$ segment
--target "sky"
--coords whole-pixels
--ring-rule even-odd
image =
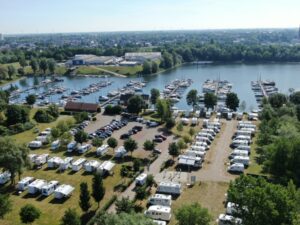
[[[0,33],[8,34],[41,33],[82,32],[125,31],[165,30],[220,29],[255,28],[275,28],[298,27],[300,23],[300,0],[0,0]]]

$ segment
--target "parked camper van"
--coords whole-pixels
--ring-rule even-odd
[[[92,148],[92,145],[90,144],[83,144],[85,145],[81,145],[78,149],[78,153],[82,154],[88,151]]]
[[[29,194],[33,194],[40,193],[42,189],[47,183],[46,181],[41,179],[38,179],[34,181],[28,185],[28,192]]]
[[[59,167],[59,170],[63,171],[68,169],[69,168],[73,167],[72,166],[71,164],[73,160],[73,157],[68,157],[64,159],[61,163]]]
[[[237,173],[243,173],[245,168],[244,164],[240,163],[235,163],[231,165],[228,167],[228,172]]]
[[[97,170],[100,165],[100,162],[96,160],[89,160],[91,161],[87,161],[84,165],[84,170],[87,172],[93,172]]]
[[[245,150],[249,152],[250,155],[251,147],[252,146],[246,145],[240,145],[238,146],[237,147],[235,150]]]
[[[37,141],[43,142],[41,143],[43,144],[48,144],[49,142],[49,137],[47,136],[38,136],[34,139]]]
[[[108,152],[109,148],[109,146],[107,145],[102,145],[101,147],[97,148],[96,154],[99,156],[103,156]]]
[[[180,183],[168,182],[160,182],[158,186],[157,191],[158,193],[162,193],[174,195],[180,195],[181,193],[181,185]]]
[[[152,196],[148,199],[148,203],[152,205],[170,206],[168,207],[170,207],[172,203],[172,196],[170,195],[158,194],[156,194]]]
[[[218,225],[240,225],[242,224],[242,220],[240,218],[236,218],[230,215],[222,214],[220,214],[218,220]]]
[[[246,156],[236,156],[232,159],[231,159],[230,163],[232,164],[239,163],[244,164],[244,166],[249,166],[250,162],[250,158],[248,156],[244,157]]]
[[[86,159],[84,158],[80,158],[78,159],[74,162],[72,164],[72,171],[76,171],[76,172],[80,170],[83,166],[86,161]]]
[[[212,129],[202,129],[201,132],[203,132],[211,134],[212,136],[216,136],[216,132]]]
[[[232,148],[236,148],[241,145],[249,145],[249,142],[246,140],[233,140],[232,144],[231,145]]]
[[[67,146],[67,152],[72,152],[76,150],[77,148],[77,142],[75,141],[70,142]]]
[[[121,158],[127,155],[127,151],[125,150],[124,146],[120,146],[115,152],[115,157],[117,158]]]
[[[195,117],[194,116],[191,120],[191,124],[192,126],[196,126],[198,123],[198,119]]]
[[[206,153],[205,151],[197,151],[189,150],[184,153],[184,154],[188,156],[197,157],[202,158],[200,159],[204,160]]]
[[[40,141],[31,141],[28,145],[29,148],[33,149],[37,149],[41,147],[42,147],[42,142]]]
[[[40,155],[36,157],[34,162],[35,166],[39,167],[47,163],[48,157],[49,159],[49,154],[44,154]]]
[[[209,139],[210,141],[214,140],[214,135],[213,137],[210,133],[204,132],[200,132],[196,135],[200,137],[205,137]]]
[[[202,146],[192,145],[190,148],[190,150],[195,151],[205,152],[207,150],[206,147]]]
[[[154,205],[153,205],[149,207],[148,210],[145,211],[144,215],[153,219],[166,221],[170,221],[171,217],[171,208],[166,206]]]
[[[32,177],[26,177],[22,179],[18,182],[17,187],[17,188],[19,191],[23,191],[27,189],[30,183],[32,183],[35,179]]]
[[[111,173],[112,170],[115,165],[116,164],[110,161],[105,161],[98,167],[97,172],[98,172],[103,175]]]
[[[51,181],[44,186],[42,188],[42,192],[41,190],[42,195],[47,196],[52,195],[50,194],[54,193],[55,189],[58,187],[59,183],[59,182],[54,180],[52,181]]]
[[[192,145],[197,146],[201,146],[205,147],[206,151],[207,150],[209,149],[209,145],[205,142],[197,141]]]
[[[249,142],[247,143],[251,143],[251,136],[246,136],[240,135],[236,137],[235,136],[234,141],[237,140],[245,140]]]
[[[48,164],[48,168],[58,168],[63,161],[60,157],[55,156],[51,158],[50,158],[47,163]]]
[[[231,159],[235,157],[236,156],[249,156],[249,152],[246,150],[233,150],[229,157]]]
[[[0,174],[0,185],[7,183],[10,179],[11,177],[11,173],[7,171],[6,171]]]
[[[72,185],[67,185],[63,184],[61,185],[57,188],[55,189],[54,194],[56,199],[60,199],[64,198],[69,197],[74,190],[74,187],[70,186]]]
[[[202,166],[203,159],[201,157],[197,157],[186,155],[179,155],[178,158],[178,163],[179,165],[195,167],[196,168],[198,168]]]
[[[51,145],[51,150],[57,150],[60,146],[60,140],[56,140],[52,142]]]
[[[146,182],[147,178],[147,174],[145,173],[143,173],[139,175],[135,180],[136,185],[139,186],[143,186]]]
[[[247,136],[252,137],[253,136],[251,131],[245,130],[237,130],[235,133],[234,137],[235,135],[235,137],[240,136]]]
[[[158,220],[153,220],[153,224],[154,223],[157,225],[167,225],[167,222],[166,221]]]
[[[199,142],[206,142],[209,146],[212,142],[209,138],[200,136],[196,136],[196,141]]]

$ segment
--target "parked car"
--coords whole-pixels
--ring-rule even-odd
[[[142,131],[143,127],[141,126],[134,126],[132,129],[139,131]]]
[[[154,148],[153,151],[153,153],[161,154],[162,152],[160,149],[156,148]]]
[[[156,142],[160,143],[164,141],[163,140],[162,138],[154,138],[153,141]]]
[[[155,135],[155,138],[160,138],[164,140],[166,140],[168,138],[163,135],[159,134],[160,135]]]
[[[131,136],[127,133],[123,134],[120,136],[120,139],[127,139]]]

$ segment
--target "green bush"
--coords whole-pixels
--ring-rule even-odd
[[[55,118],[50,114],[49,113],[47,110],[48,109],[38,109],[34,116],[34,118],[37,122],[42,123],[49,123],[55,121]]]

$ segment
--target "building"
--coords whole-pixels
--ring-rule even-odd
[[[71,102],[67,102],[65,106],[65,111],[74,112],[89,112],[91,113],[100,112],[100,106],[97,104],[91,103],[77,102],[73,102],[69,101]]]
[[[82,65],[112,65],[117,64],[123,60],[122,58],[113,56],[97,56],[89,54],[86,55],[82,54],[83,55],[79,54],[80,55],[75,55],[73,59],[72,60],[72,64],[73,66]]]
[[[138,63],[142,64],[144,61],[149,60],[153,61],[154,60],[160,60],[161,58],[161,53],[159,52],[132,52],[130,53],[125,53],[125,60],[128,61],[138,62]]]

